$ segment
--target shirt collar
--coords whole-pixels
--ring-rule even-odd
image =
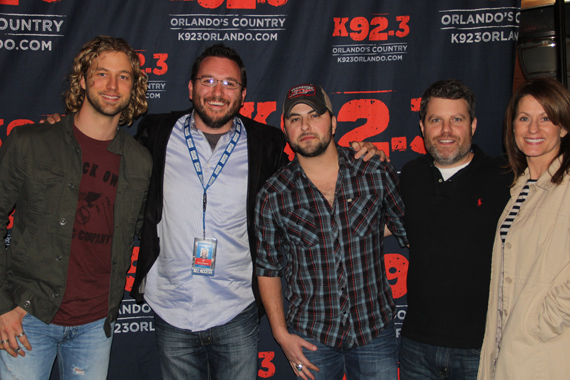
[[[339,146],[335,143],[337,149],[338,155],[339,173],[348,167],[350,162],[354,161],[354,156],[355,152],[350,148],[346,148]],[[297,175],[301,175],[306,176],[299,162],[296,153],[294,158],[291,162],[291,168]]]
[[[539,187],[547,191],[557,185],[551,181],[552,177],[561,166],[562,164],[562,155],[556,157],[545,172],[538,179],[535,184]],[[517,181],[516,187],[521,187],[525,185],[530,176],[529,168],[527,167],[523,173]]]

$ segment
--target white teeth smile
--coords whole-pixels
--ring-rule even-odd
[[[222,102],[215,102],[212,101],[208,102],[208,104],[216,106],[222,106],[226,103]]]
[[[438,140],[439,143],[451,143],[455,141],[451,139],[449,140]]]
[[[114,100],[119,99],[119,96],[104,95],[103,93],[102,97],[107,99]]]
[[[545,140],[544,138],[535,138],[533,139],[529,138],[525,138],[525,142],[526,141],[530,143],[537,143],[541,142]]]

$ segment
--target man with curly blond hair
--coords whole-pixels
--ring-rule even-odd
[[[147,109],[146,97],[147,78],[141,70],[137,55],[123,39],[99,36],[86,44],[75,58],[65,99],[68,116],[52,126],[28,125],[15,128],[0,149],[0,214],[7,221],[12,210],[16,207],[11,242],[7,250],[0,250],[0,379],[47,379],[57,356],[61,380],[81,374],[83,379],[106,379],[114,323],[124,292],[126,273],[129,267],[134,235],[139,232],[152,165],[149,153],[125,132],[119,129],[119,124],[129,124]],[[0,223],[0,236],[6,236],[6,223]]]

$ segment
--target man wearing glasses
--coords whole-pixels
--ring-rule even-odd
[[[131,295],[140,302],[145,298],[155,312],[155,326],[160,363],[163,379],[255,379],[257,375],[258,310],[252,289],[254,249],[253,217],[255,195],[267,178],[287,161],[284,138],[279,130],[238,115],[246,95],[247,78],[243,62],[235,50],[221,45],[213,45],[205,50],[194,62],[188,89],[194,108],[186,111],[147,116],[140,122],[137,137],[153,154],[154,165],[144,222],[135,283]]]

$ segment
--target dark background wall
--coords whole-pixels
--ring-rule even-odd
[[[501,130],[503,113],[511,92],[520,3],[516,0],[413,0],[399,1],[377,0],[341,1],[319,0],[165,0],[82,1],[64,0],[0,0],[0,144],[15,126],[38,121],[55,112],[64,112],[61,95],[67,86],[65,79],[73,59],[83,44],[100,33],[125,38],[140,54],[142,65],[149,77],[149,112],[154,113],[185,109],[190,106],[187,87],[192,62],[205,47],[221,41],[239,51],[248,70],[248,94],[242,114],[276,127],[281,126],[281,110],[286,91],[294,85],[307,82],[321,84],[329,94],[339,121],[335,138],[342,146],[351,141],[371,141],[388,153],[396,169],[425,151],[418,126],[419,97],[430,84],[439,79],[456,78],[465,82],[476,93],[478,126],[474,141],[488,153],[496,155],[502,152]],[[116,328],[109,379],[159,379],[154,342],[152,313],[147,305],[137,305],[126,295]],[[259,378],[293,379],[294,375],[275,342],[264,317],[261,324]],[[399,309],[398,327],[405,316],[406,294],[407,253],[388,238],[386,260],[388,273]],[[134,265],[128,275],[127,291],[132,283]],[[135,266],[138,252],[136,248],[132,259]],[[136,124],[128,130],[134,134]]]

